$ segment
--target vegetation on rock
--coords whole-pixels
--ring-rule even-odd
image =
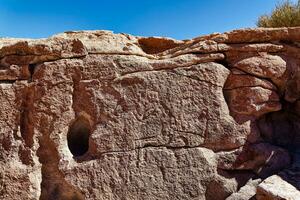
[[[270,15],[264,15],[260,16],[257,22],[257,26],[260,27],[291,27],[300,26],[300,0],[296,3],[292,3],[291,1],[287,0],[277,5]]]

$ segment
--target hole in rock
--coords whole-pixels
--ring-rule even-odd
[[[138,41],[139,44],[142,49],[145,53],[152,54],[160,53],[167,50],[174,48],[180,45],[180,44],[175,42],[174,40],[166,38],[162,38],[151,37],[147,38],[140,38]]]
[[[72,124],[70,128],[67,136],[68,146],[70,151],[75,157],[84,155],[88,150],[89,148],[89,139],[91,131],[91,129],[88,121],[80,118],[81,119],[78,119]]]
[[[31,77],[32,77],[35,71],[35,66],[36,68],[35,64],[29,64],[28,69]]]

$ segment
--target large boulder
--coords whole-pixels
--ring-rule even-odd
[[[222,34],[214,34],[183,41],[158,37],[139,37],[126,34],[115,34],[109,31],[78,31],[62,33],[49,38],[36,40],[4,38],[0,40],[0,199],[81,200],[169,199],[198,200],[253,199],[257,188],[256,198],[277,199],[276,195],[288,199],[291,193],[298,195],[297,190],[290,185],[298,186],[297,175],[298,170],[299,122],[299,54],[300,28],[281,28],[277,29],[252,29],[238,30]],[[272,174],[278,174],[291,184],[285,182]],[[267,179],[257,187],[261,178]]]
[[[265,180],[261,183],[259,184],[257,188],[257,192],[256,196],[257,200],[298,200],[300,196],[300,191],[284,180],[280,177],[276,175],[273,175]]]

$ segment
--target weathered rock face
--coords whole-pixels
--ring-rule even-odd
[[[279,199],[297,199],[300,186],[300,118],[299,109],[300,85],[300,28],[284,28],[280,29],[245,29],[222,34],[214,34],[184,41],[178,41],[167,38],[145,38],[122,34],[114,34],[108,31],[68,32],[45,39],[38,40],[0,39],[0,199],[59,199],[63,200],[100,199],[122,200],[127,199],[193,199],[202,200]],[[292,194],[284,194],[287,186]]]

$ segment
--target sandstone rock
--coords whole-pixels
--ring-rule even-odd
[[[243,59],[233,64],[233,67],[235,67],[245,72],[258,77],[263,78],[271,79],[276,86],[281,87],[282,87],[283,82],[281,79],[285,74],[287,68],[286,67],[286,62],[281,58],[282,57],[265,54],[261,54],[260,56],[257,56]]]
[[[258,143],[260,144],[255,144],[244,147],[233,151],[225,152],[218,152],[218,168],[228,170],[251,170],[257,174],[261,177],[266,177],[279,171],[289,166],[291,162],[291,158],[287,150],[282,148],[271,145],[267,143]]]
[[[225,178],[221,176],[216,176],[215,180],[211,181],[207,187],[205,198],[206,199],[211,200],[215,200],[226,199],[228,196],[236,191],[237,191],[238,186],[238,182],[233,178]]]
[[[117,34],[107,31],[82,31],[62,33],[47,39],[32,40],[0,38],[0,199],[59,199],[63,200],[122,199],[192,199],[199,200],[252,199],[258,180],[252,181],[258,177],[267,177],[276,173],[298,188],[298,149],[300,142],[298,108],[299,47],[298,47],[300,28],[282,28],[278,29],[262,29],[238,30],[222,34],[214,34],[183,41],[157,37],[140,37],[124,34]],[[278,192],[266,180],[258,189],[257,198],[261,194]],[[283,181],[276,178],[274,185]]]
[[[253,52],[264,52],[275,53],[284,51],[285,46],[284,45],[268,43],[260,43],[256,44],[227,44],[228,48],[226,50],[232,53],[239,54],[243,52],[248,52],[246,53]]]
[[[68,58],[85,56],[87,53],[85,48],[80,40],[76,39],[64,39],[50,38],[52,39],[30,40],[3,39],[0,39],[0,63],[1,67],[8,67],[11,65],[25,65],[39,63],[64,58]]]
[[[299,28],[297,27],[295,28],[268,28],[250,29],[246,29],[236,30],[222,34],[214,36],[210,39],[217,41],[217,42],[234,43],[252,43],[256,42],[257,43],[273,41],[299,41],[300,39],[299,35],[296,33],[299,33]]]
[[[242,59],[234,64],[233,65],[234,67],[224,86],[225,91],[224,92],[225,96],[230,108],[231,112],[237,119],[239,115],[259,117],[267,113],[280,110],[281,106],[280,99],[278,93],[277,87],[273,84],[274,83],[278,86],[283,87],[282,80],[278,79],[284,76],[286,69],[286,64],[279,56],[263,55],[260,57],[253,57]],[[270,78],[273,82],[273,83],[269,81],[264,78]]]
[[[260,79],[254,76],[249,75],[244,72],[237,69],[233,69],[232,68],[231,73],[228,77],[224,86],[225,91],[226,90],[230,90],[240,88],[255,87],[259,87],[270,90],[277,91],[277,88],[269,81],[264,79]]]
[[[36,92],[37,96],[42,95],[54,108],[72,109],[70,106],[57,104],[57,99],[53,99],[53,102],[49,102],[54,94],[45,88],[50,87],[57,92],[61,90],[61,95],[68,93],[73,96],[73,107],[77,113],[84,112],[88,113],[94,121],[103,123],[95,128],[95,132],[101,131],[101,135],[94,134],[98,153],[126,149],[132,149],[149,145],[174,147],[183,146],[188,146],[192,147],[201,145],[208,146],[213,149],[230,149],[243,144],[246,139],[245,133],[249,129],[246,124],[242,126],[238,125],[229,115],[226,104],[222,94],[222,87],[229,71],[221,65],[212,63],[201,64],[183,68],[134,72],[126,72],[125,75],[119,76],[113,73],[120,71],[120,74],[128,70],[128,57],[117,57],[119,68],[97,75],[99,79],[92,79],[96,76],[92,73],[93,68],[85,68],[92,62],[98,65],[109,61],[98,57],[88,57],[82,61],[73,59],[72,61],[64,60],[45,64],[37,67],[33,80],[39,85],[38,91],[49,91],[48,93]],[[129,63],[142,63],[136,66],[146,66],[147,62],[133,57]],[[225,137],[225,128],[231,130],[230,135],[235,133],[236,137]],[[210,95],[214,100],[210,102],[204,99]],[[83,81],[71,78],[73,77],[84,77]],[[92,89],[97,87],[98,93],[91,93]],[[39,101],[36,101],[39,109],[45,107],[39,105]],[[118,131],[119,137],[112,133]],[[87,97],[94,101],[83,100]],[[61,75],[57,76],[58,68]],[[60,114],[59,110],[52,111]],[[109,137],[111,142],[106,144]],[[199,99],[192,102],[191,99]],[[127,131],[123,132],[125,126]],[[61,88],[65,83],[66,87]],[[212,106],[216,109],[211,110]]]
[[[189,53],[211,53],[220,52],[219,49],[219,43],[218,45],[215,41],[207,40],[203,40],[205,41],[193,42],[195,41],[188,42],[176,48],[172,49],[171,49],[160,54],[159,55],[167,58],[169,57],[173,57],[186,54]]]
[[[225,90],[224,94],[227,100],[231,112],[233,116],[240,115],[259,117],[267,113],[280,110],[281,106],[280,100],[278,94],[272,90],[268,89],[258,86],[252,87],[242,87],[233,89]]]
[[[23,141],[26,139],[25,130],[26,129],[25,120],[21,115],[26,112],[24,105],[25,98],[24,90],[26,87],[26,83],[21,82],[17,82],[13,84],[0,83],[0,100],[1,104],[0,117],[0,181],[0,199],[38,199],[39,197],[41,174],[41,166],[38,161],[38,157],[35,153],[38,147],[36,146],[30,147]]]
[[[128,199],[145,199],[149,198],[160,199],[170,199],[174,198],[183,199],[205,199],[205,192],[208,183],[215,180],[216,162],[212,151],[201,148],[179,149],[175,150],[158,147],[149,147],[134,151],[124,152],[110,152],[103,154],[103,158],[100,160],[89,161],[84,164],[76,164],[71,167],[66,166],[64,170],[67,179],[73,184],[83,189],[83,192],[88,199],[119,199],[123,198]],[[79,174],[90,174],[90,176],[82,177]],[[74,179],[74,171],[78,177],[78,179]],[[94,189],[90,192],[91,185]]]
[[[30,74],[29,67],[28,65],[24,65],[20,66],[16,65],[12,65],[8,68],[7,68],[0,70],[0,80],[10,81],[17,80],[28,80],[30,78]]]
[[[178,41],[170,38],[154,37],[151,37],[147,38],[142,38],[138,39],[138,43],[145,53],[151,54],[155,54],[163,52],[167,50],[172,49],[184,43],[183,41]]]
[[[259,200],[270,200],[268,199],[275,200],[298,200],[300,196],[300,191],[299,191],[294,187],[276,175],[273,175],[262,182],[262,183],[258,185],[256,197]]]
[[[253,199],[253,198],[256,194],[256,189],[258,185],[261,181],[261,179],[256,179],[254,180],[250,179],[245,186],[241,187],[238,192],[232,194],[225,200],[248,200]]]

